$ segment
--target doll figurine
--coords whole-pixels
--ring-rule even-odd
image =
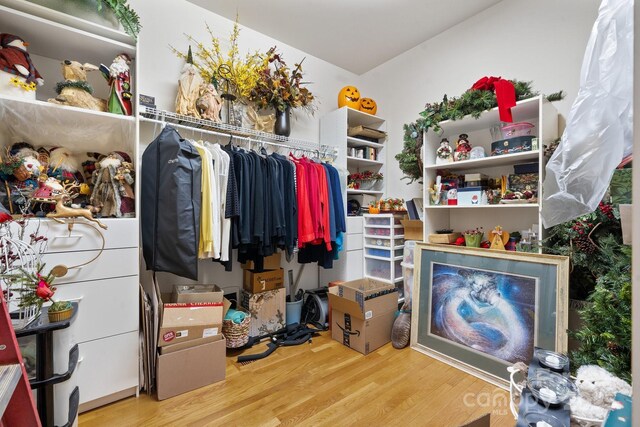
[[[453,151],[447,138],[443,138],[440,143],[440,145],[436,151],[436,164],[441,164],[450,163],[453,161],[452,152]]]
[[[133,215],[135,206],[133,188],[133,169],[129,157],[126,153],[116,152],[112,152],[108,156],[96,163],[96,168],[93,174],[93,183],[94,187],[90,199],[93,210],[100,213],[102,217],[129,217]]]
[[[131,99],[132,97],[130,79],[130,70],[129,66],[131,59],[125,52],[116,56],[109,68],[101,63],[100,70],[107,81],[111,88],[110,95],[108,101],[108,111],[115,114],[127,115],[128,116],[132,115],[132,106]]]
[[[203,84],[203,80],[197,68],[193,63],[191,51],[191,47],[189,47],[187,62],[184,66],[178,82],[178,91],[175,104],[176,113],[193,117],[200,118],[200,115],[196,106],[197,101],[200,95],[200,89]]]
[[[456,144],[456,149],[454,155],[454,160],[457,161],[468,160],[470,157],[471,146],[468,140],[468,134],[461,134]]]
[[[196,103],[197,109],[203,119],[210,120],[216,122],[221,122],[220,113],[222,106],[222,99],[217,92],[213,83],[208,83],[202,87],[201,94]]]

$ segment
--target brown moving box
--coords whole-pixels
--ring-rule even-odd
[[[281,268],[281,252],[278,252],[270,256],[264,257],[263,266],[263,270],[275,270]],[[248,262],[241,264],[242,269],[251,270],[255,269],[255,265],[253,261],[248,261]]]
[[[199,284],[195,285],[174,285],[174,288],[172,298],[172,302],[177,303],[215,302],[222,302],[224,297],[224,292],[216,285],[208,285]]]
[[[272,290],[282,288],[284,284],[284,273],[282,268],[278,268],[277,270],[268,270],[261,272],[256,272],[252,270],[243,270],[243,288],[250,293],[258,293]]]
[[[159,300],[160,322],[160,327],[158,341],[158,347],[217,335],[221,333],[224,310],[223,302],[177,303],[163,303],[167,298],[163,296]]]
[[[404,239],[407,240],[423,241],[423,225],[424,227],[423,221],[419,220],[412,220],[404,219],[400,221],[404,228]]]
[[[214,383],[225,379],[226,369],[226,341],[222,335],[218,335],[213,342],[208,343],[159,355],[156,370],[156,384],[158,400],[162,400]]]
[[[398,294],[394,285],[370,279],[365,278],[329,288],[329,299],[332,309],[332,338],[365,355],[391,341],[391,331],[396,311],[398,307]]]

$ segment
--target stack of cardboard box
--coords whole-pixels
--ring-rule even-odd
[[[284,327],[286,323],[285,315],[286,297],[286,291],[284,287],[284,273],[281,267],[281,254],[277,253],[264,259],[262,270],[257,270],[253,262],[242,264],[243,270],[243,287],[239,304],[251,314],[251,320],[249,332],[249,336],[257,336],[276,331]]]
[[[226,368],[226,343],[222,331],[222,320],[230,304],[224,298],[223,290],[214,285],[175,285],[173,294],[159,295],[160,327],[158,341],[158,356],[156,368],[156,384],[158,399],[161,400],[199,388],[224,379]]]

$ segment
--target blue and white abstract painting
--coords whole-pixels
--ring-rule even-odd
[[[535,322],[537,287],[537,278],[437,263],[432,263],[431,318],[430,333],[441,338],[510,363],[523,362],[528,363],[532,357],[535,340]]]

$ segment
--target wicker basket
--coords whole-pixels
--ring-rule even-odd
[[[223,320],[222,331],[226,339],[226,348],[236,348],[244,346],[249,341],[249,329],[251,318],[251,314],[244,310],[238,310],[246,313],[245,319],[239,324],[233,322],[233,321],[225,319]]]
[[[24,164],[23,164],[13,171],[13,174],[18,181],[24,181],[30,178],[32,174],[25,166]]]
[[[73,311],[73,307],[68,308],[68,309],[56,312],[53,312],[49,311],[48,314],[49,321],[50,323],[59,322],[66,320],[72,317]]]

